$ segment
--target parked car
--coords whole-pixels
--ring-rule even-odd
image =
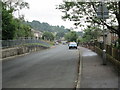
[[[75,42],[71,42],[68,44],[69,48],[69,49],[74,48],[78,49],[77,48],[77,43]]]

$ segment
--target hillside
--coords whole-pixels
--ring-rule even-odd
[[[59,33],[57,32],[62,32],[66,33],[69,32],[69,29],[67,29],[63,26],[55,26],[49,25],[49,24],[44,22],[42,23],[38,21],[34,20],[32,22],[26,21],[28,22],[24,22],[29,25],[33,28],[33,29],[38,30],[42,32],[46,31],[50,32],[54,32]]]

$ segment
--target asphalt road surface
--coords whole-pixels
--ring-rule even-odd
[[[3,88],[74,88],[76,84],[77,76],[77,72],[79,57],[79,51],[75,49],[73,49],[69,50],[67,45],[58,45],[56,47],[38,52],[32,53],[28,55],[14,58],[7,60],[3,60],[2,65],[3,63],[3,80],[2,85],[3,83]]]

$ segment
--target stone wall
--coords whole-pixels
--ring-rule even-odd
[[[2,49],[2,57],[0,57],[1,58],[5,58],[9,57],[23,54],[32,52],[39,51],[45,49],[49,48],[48,47],[44,47],[39,45],[33,45],[29,46],[23,46],[11,48],[6,49]]]
[[[116,59],[112,56],[106,53],[106,59],[112,63],[119,72],[120,72],[120,61]],[[95,48],[95,52],[102,57],[102,50],[100,48],[96,47]]]

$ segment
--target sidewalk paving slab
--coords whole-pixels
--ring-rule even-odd
[[[119,80],[118,73],[114,68],[112,64],[109,62],[107,62],[107,65],[104,65],[102,64],[103,62],[102,58],[94,52],[88,49],[81,47],[79,48],[80,52],[80,56],[81,58],[79,59],[83,60],[81,62],[82,67],[81,65],[82,70],[81,68],[80,84],[80,88],[117,88],[119,87],[118,83],[119,85]]]

